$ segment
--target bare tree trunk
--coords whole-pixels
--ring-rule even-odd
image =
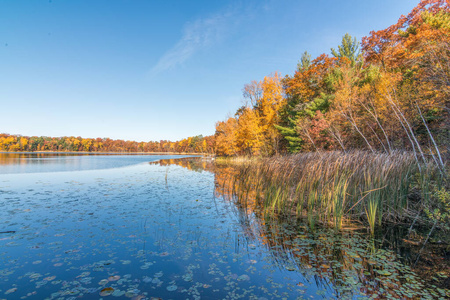
[[[333,138],[337,139],[336,140],[339,144],[343,150],[345,153],[346,151],[346,150],[343,144],[343,142],[337,130],[336,129],[336,133],[334,133],[332,129],[330,129],[328,130],[333,137]],[[329,124],[329,127],[332,128],[331,124]]]
[[[391,105],[391,106],[399,119],[403,119],[404,122],[407,126],[409,130],[411,138],[414,140],[420,153],[424,163],[426,164],[426,160],[423,152],[418,141],[417,140],[411,127],[406,119],[404,115],[400,110],[396,104],[393,100],[390,94],[388,94],[388,100],[390,101]],[[406,127],[404,126],[403,126],[404,128]],[[399,116],[400,114],[400,118]]]
[[[425,127],[426,127],[427,131],[432,142],[436,151],[437,155],[439,159],[440,164],[437,165],[443,170],[440,171],[445,171],[445,166],[441,157],[439,149],[434,139],[432,134],[429,129],[428,125],[427,125],[419,106],[418,105],[416,101],[415,101],[417,109]],[[432,151],[430,151],[430,152],[434,159],[434,155]],[[444,173],[445,175],[445,172]]]
[[[348,116],[343,113],[342,113],[344,117],[346,117],[355,128],[360,135],[362,136],[372,153],[376,153],[375,152],[370,144],[364,135],[360,130],[352,116],[350,112],[349,116]]]
[[[385,152],[389,153],[389,150],[388,152],[385,146],[381,140],[378,136],[374,129],[367,123],[366,123],[367,125],[371,130],[375,136],[382,146]]]
[[[322,158],[322,156],[319,151],[310,135],[309,134],[307,130],[308,129],[303,129],[304,133],[305,133],[312,143],[314,147],[321,158]]]
[[[373,104],[372,107],[375,112],[375,113],[370,110],[366,105],[361,102],[363,101],[358,101],[375,120],[382,131],[384,135],[389,149],[389,153],[392,152],[391,143],[390,145],[389,139],[383,127],[379,121],[378,115],[376,112],[375,107]]]
[[[415,147],[415,145],[411,137],[410,138],[410,134],[403,123],[402,119],[400,117],[397,113],[397,112],[393,106],[391,105],[392,108],[399,121],[403,128],[412,146],[414,155],[416,161],[420,172],[421,172],[421,169],[420,164],[418,159],[417,154]]]

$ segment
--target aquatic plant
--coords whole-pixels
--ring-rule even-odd
[[[333,152],[317,152],[267,158],[239,159],[235,164],[233,159],[222,160],[218,163],[234,164],[237,170],[230,187],[238,202],[250,209],[255,206],[277,215],[289,215],[306,216],[312,227],[317,220],[340,230],[347,219],[358,219],[367,222],[372,233],[384,221],[398,221],[410,216],[418,208],[418,203],[412,203],[408,197],[413,186],[427,187],[433,178],[433,174],[438,174],[435,164],[429,163],[419,167],[413,153],[397,151],[388,154],[357,151],[347,153],[335,151]]]

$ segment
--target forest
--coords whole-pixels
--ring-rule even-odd
[[[16,135],[0,134],[0,151],[16,152],[17,151],[28,151],[33,152],[37,151],[88,152],[140,152],[163,153],[197,153],[212,154],[214,150],[214,136],[209,136],[203,137],[202,135],[191,137],[174,142],[166,140],[143,142],[116,140],[108,138],[98,138],[94,139],[90,138],[74,137],[39,137],[35,136],[31,137]]]
[[[244,155],[249,156],[271,156],[276,154],[318,151],[340,150],[346,152],[354,149],[390,153],[397,149],[412,151],[419,161],[431,157],[441,166],[449,152],[450,66],[450,15],[449,2],[441,0],[423,0],[406,16],[401,16],[397,23],[385,29],[371,32],[359,42],[349,34],[345,34],[340,45],[329,54],[322,54],[313,59],[308,52],[304,52],[293,75],[283,75],[276,73],[245,85],[243,89],[244,105],[237,110],[234,116],[216,124],[215,145],[216,154],[226,156]]]

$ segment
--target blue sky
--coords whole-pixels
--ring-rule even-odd
[[[245,84],[277,71],[283,75],[292,74],[302,53],[306,50],[314,57],[338,46],[342,37],[346,32],[360,39],[372,30],[383,29],[397,21],[401,14],[407,14],[419,1],[406,0],[350,1],[341,0],[291,1],[280,0],[272,1],[119,1],[113,0],[57,1],[33,1],[1,0],[0,5],[0,102],[2,110],[0,117],[0,133],[55,136],[109,137],[115,139],[143,141],[167,139],[176,140],[200,134],[213,135],[215,123],[233,113],[242,103],[242,89]]]

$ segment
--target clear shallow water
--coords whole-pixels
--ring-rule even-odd
[[[375,295],[403,295],[401,288],[412,295],[420,287],[418,279],[399,262],[393,253],[376,249],[363,235],[336,235],[330,230],[311,232],[306,228],[294,224],[273,222],[260,219],[256,212],[249,216],[216,191],[221,184],[221,174],[203,170],[205,166],[142,163],[158,158],[149,156],[113,157],[119,164],[107,164],[116,168],[105,169],[95,158],[108,160],[113,156],[91,158],[92,165],[82,171],[73,168],[76,157],[68,156],[67,161],[69,172],[27,172],[27,163],[21,167],[22,174],[8,164],[9,174],[2,172],[4,165],[0,165],[0,231],[15,231],[0,234],[0,299],[153,299],[240,299],[365,298]],[[56,165],[64,165],[66,159],[59,157]]]

